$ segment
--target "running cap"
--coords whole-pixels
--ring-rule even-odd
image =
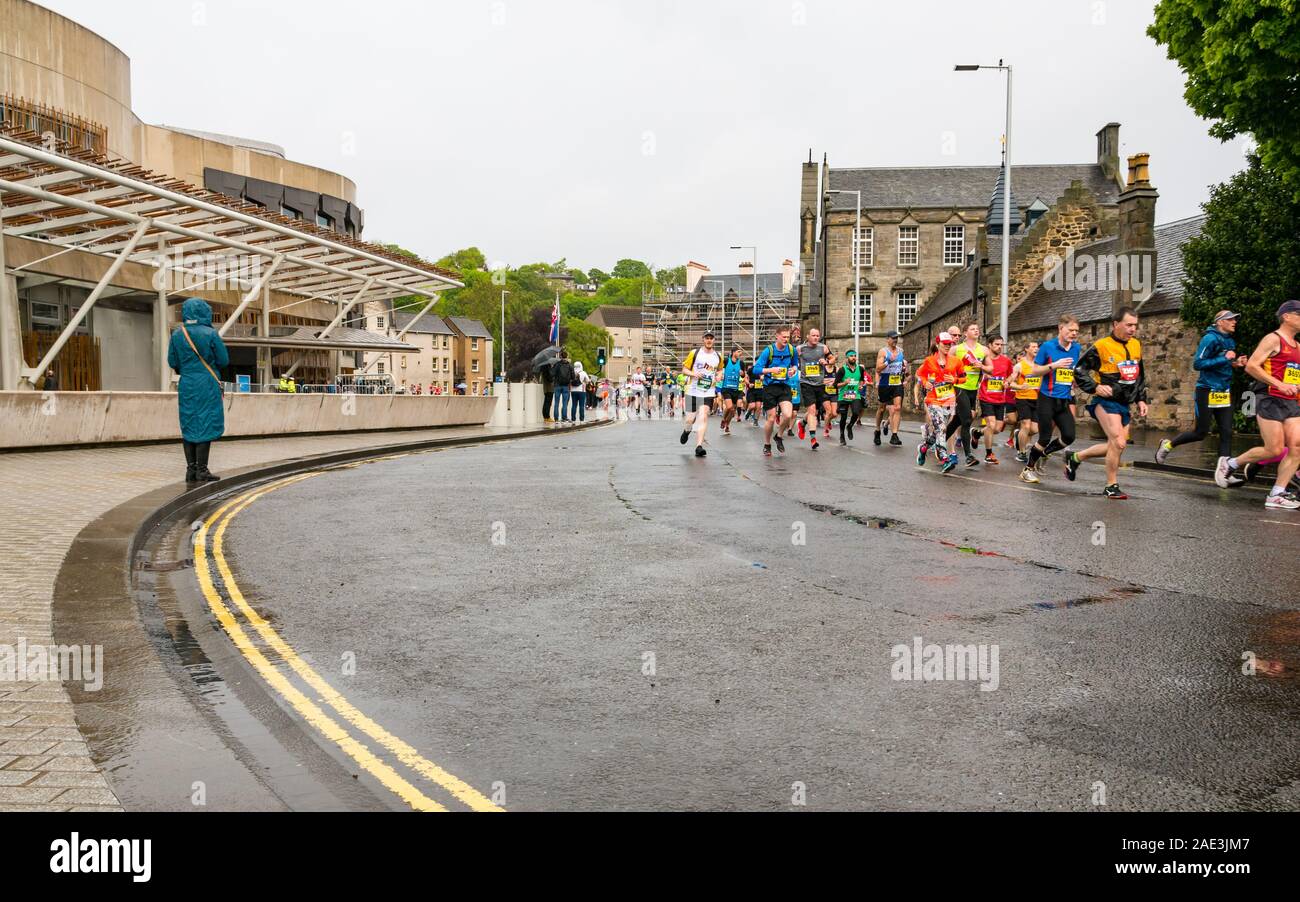
[[[708,330],[703,333],[703,338],[714,338],[715,334],[712,330]]]
[[[951,344],[955,344],[956,342],[954,337],[949,332],[941,332],[937,338],[938,343]]]
[[[1300,314],[1300,300],[1291,299],[1286,301],[1278,308],[1277,315],[1279,321],[1286,313],[1295,313]]]
[[[1235,320],[1239,319],[1241,315],[1235,312],[1225,310],[1217,314],[1213,321],[1215,323],[1227,320]]]
[[[891,338],[895,339],[900,337],[900,333],[896,330],[891,330],[886,333],[886,338]]]

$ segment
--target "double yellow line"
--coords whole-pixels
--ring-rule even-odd
[[[209,606],[238,650],[263,679],[312,726],[388,789],[418,811],[444,811],[449,810],[396,771],[388,762],[374,753],[317,703],[323,702],[353,728],[393,756],[398,762],[430,781],[474,811],[503,811],[471,786],[420,755],[416,749],[375,722],[351,704],[294,651],[245,599],[223,554],[225,532],[231,521],[242,511],[267,494],[321,474],[309,473],[280,480],[250,491],[230,501],[213,513],[194,534],[193,544],[199,584]],[[318,696],[317,702],[309,698],[271,663],[245,630],[215,584],[212,569],[214,564],[230,603],[264,641]]]

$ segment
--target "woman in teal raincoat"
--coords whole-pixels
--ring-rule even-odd
[[[212,313],[209,304],[201,299],[189,298],[182,305],[182,324],[171,336],[168,353],[168,364],[179,376],[179,416],[187,465],[186,483],[214,481],[219,479],[208,471],[209,445],[224,434],[224,389],[219,377],[221,370],[229,364],[228,352],[218,333],[212,326]]]

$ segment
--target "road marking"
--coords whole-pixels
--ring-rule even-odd
[[[475,811],[504,811],[466,783],[425,758],[412,746],[389,732],[352,705],[295,652],[244,598],[224,556],[224,537],[227,526],[241,512],[264,495],[321,474],[312,473],[286,479],[248,492],[225,505],[212,515],[195,536],[195,559],[201,561],[200,581],[210,605],[240,650],[267,680],[312,724],[379,779],[388,788],[417,810],[446,810],[408,783],[382,761],[374,756],[302,695],[265,658],[230,614],[213,585],[207,564],[206,541],[211,527],[220,521],[213,535],[212,555],[231,601],[261,636],[320,697],[349,723],[370,737],[398,758],[404,764],[440,786]],[[355,752],[359,751],[369,758],[363,761]],[[306,706],[301,708],[294,695]]]

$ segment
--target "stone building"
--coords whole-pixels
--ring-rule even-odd
[[[604,329],[609,333],[612,344],[606,364],[605,373],[610,379],[620,383],[638,368],[645,366],[643,314],[641,308],[616,305],[602,305],[594,310],[585,321]]]
[[[833,345],[852,340],[857,327],[864,353],[875,354],[890,329],[904,330],[927,309],[948,283],[958,280],[976,257],[1000,261],[1001,166],[935,167],[831,168],[825,157],[820,165],[810,159],[802,170],[800,223],[801,313],[805,326],[817,325]],[[1120,124],[1110,122],[1096,134],[1096,160],[1088,163],[1013,166],[1011,242],[1015,248],[1033,228],[1051,229],[1061,248],[1115,232],[1119,194],[1124,187],[1118,157]],[[1036,261],[1020,260],[1023,282],[1032,281]],[[858,192],[861,198],[861,233],[855,237]],[[855,274],[862,274],[855,304]],[[998,304],[997,291],[984,298]]]

